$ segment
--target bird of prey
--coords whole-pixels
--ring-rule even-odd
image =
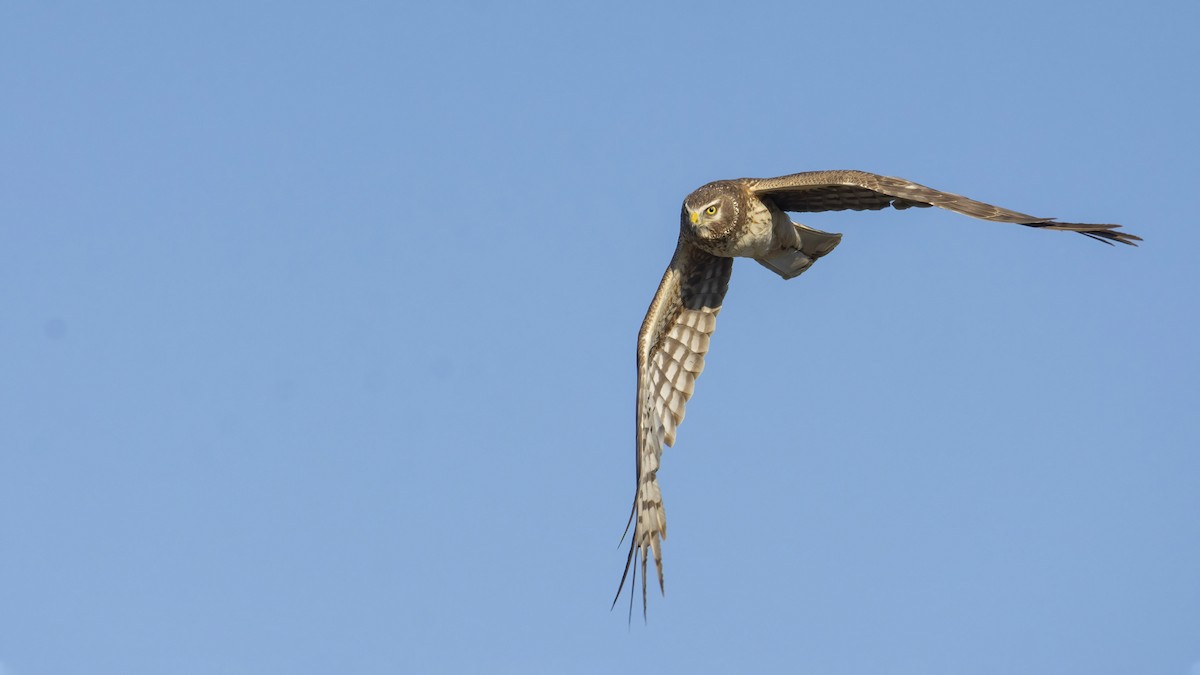
[[[1135,246],[1140,237],[1118,231],[1118,225],[1067,223],[1031,216],[930,188],[904,179],[851,170],[805,172],[767,179],[744,178],[711,182],[692,192],[683,202],[677,247],[643,321],[637,342],[636,439],[636,493],[626,533],[633,527],[632,540],[614,606],[632,569],[631,604],[640,562],[644,615],[646,610],[646,574],[648,554],[653,553],[660,589],[664,589],[660,542],[666,535],[665,513],[657,476],[664,444],[671,446],[696,380],[702,370],[711,335],[727,289],[734,257],[750,257],[786,280],[798,276],[837,246],[842,237],[792,222],[786,212],[900,209],[935,206],[979,219],[1044,229],[1076,232],[1110,245],[1114,242]]]

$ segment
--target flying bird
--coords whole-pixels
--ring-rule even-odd
[[[643,610],[645,615],[648,554],[653,554],[660,590],[664,590],[661,547],[667,532],[662,497],[657,477],[664,444],[671,447],[705,357],[728,284],[734,257],[752,258],[786,280],[798,276],[839,244],[842,234],[823,232],[792,221],[787,212],[900,209],[934,206],[979,219],[1044,229],[1076,232],[1110,245],[1114,242],[1135,246],[1140,237],[1119,231],[1119,225],[1068,223],[1031,216],[924,186],[905,179],[851,170],[805,172],[767,179],[744,178],[711,182],[692,192],[683,202],[677,247],[638,332],[637,349],[636,434],[636,494],[625,533],[634,528],[625,567],[613,606],[619,598],[632,568],[631,599],[641,567]]]

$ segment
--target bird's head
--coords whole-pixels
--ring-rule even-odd
[[[739,223],[740,210],[739,189],[730,181],[717,181],[703,186],[694,191],[684,200],[681,215],[681,230],[701,242],[725,239],[732,233]]]

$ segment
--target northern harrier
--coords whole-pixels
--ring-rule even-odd
[[[656,477],[664,444],[673,446],[676,429],[684,417],[685,404],[702,369],[717,315],[728,287],[733,257],[750,257],[785,279],[796,277],[837,246],[842,235],[819,231],[791,221],[785,212],[899,209],[934,206],[984,220],[1017,224],[1038,228],[1076,232],[1103,242],[1133,245],[1141,238],[1118,231],[1118,225],[1063,223],[1020,213],[926,187],[903,179],[856,171],[815,171],[765,179],[746,178],[708,183],[690,194],[683,203],[678,244],[641,327],[637,347],[636,460],[637,488],[629,524],[634,530],[625,568],[614,604],[633,568],[632,588],[636,587],[637,567],[635,560],[640,556],[644,614],[646,607],[646,574],[648,551],[653,552],[660,589],[664,589],[660,545],[667,532],[662,497]]]

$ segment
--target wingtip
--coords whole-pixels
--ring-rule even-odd
[[[1116,224],[1096,224],[1059,222],[1052,219],[1043,219],[1035,222],[1025,223],[1027,226],[1039,228],[1074,232],[1109,245],[1120,243],[1131,246],[1137,247],[1139,241],[1143,241],[1142,237],[1120,230],[1121,226]]]

